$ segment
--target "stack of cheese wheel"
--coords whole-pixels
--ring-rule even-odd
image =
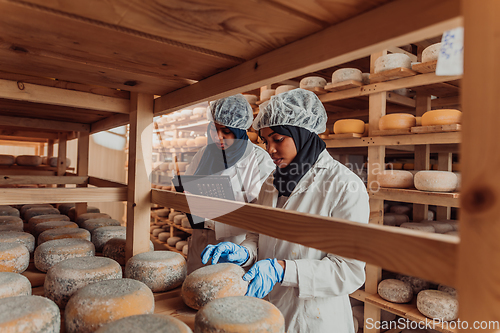
[[[458,182],[458,178],[456,174],[452,172],[444,171],[433,171],[429,170],[427,171],[420,171],[415,174],[414,178],[414,182],[415,186],[418,190],[436,192],[448,192],[453,191],[457,188]]]
[[[441,43],[436,43],[429,46],[423,50],[422,55],[422,63],[437,60],[440,51],[441,45]]]
[[[327,83],[326,79],[322,78],[324,77],[310,76],[312,77],[306,77],[300,80],[300,88],[303,89],[313,89],[317,87],[323,88]]]
[[[422,116],[422,126],[450,125],[457,124],[461,123],[462,112],[458,110],[454,109],[441,109],[439,110],[434,110],[425,112]]]
[[[23,275],[17,273],[7,272],[0,272],[0,299],[8,297],[19,296],[28,296],[32,294],[32,287],[30,281]]]
[[[298,88],[294,85],[281,85],[276,88],[275,93],[277,95],[284,92],[290,91]]]
[[[200,136],[195,138],[196,146],[205,146],[207,143],[207,137],[203,136]]]
[[[261,91],[260,96],[260,100],[263,101],[269,100],[271,97],[271,96],[275,95],[275,89],[268,89]]]
[[[220,264],[202,267],[189,274],[182,285],[182,297],[186,305],[194,309],[199,309],[209,302],[222,297],[237,296],[244,296],[248,287],[248,283],[242,279],[245,272],[240,266],[229,263],[218,263]]]
[[[101,218],[106,218],[111,219],[111,216],[105,213],[85,213],[83,214],[82,214],[77,218],[75,222],[80,226],[87,220]]]
[[[250,105],[255,105],[258,100],[258,97],[256,95],[248,94],[243,94],[243,96],[247,101]]]
[[[175,247],[176,243],[182,240],[181,237],[175,236],[171,237],[170,237],[166,240],[167,244],[168,245],[172,247]]]
[[[86,213],[80,215],[82,216],[86,216],[85,219],[87,219],[87,215],[85,214],[98,214],[100,213],[100,209],[96,207],[91,206],[87,206],[87,210]],[[68,217],[69,217],[71,221],[75,221],[78,225],[78,221],[76,219],[76,213],[75,206],[68,211]],[[96,215],[93,217],[89,217],[92,218],[105,217],[108,215],[106,214],[104,215]]]
[[[25,232],[9,231],[3,231],[5,232],[0,232],[0,243],[18,243],[25,246],[31,254],[32,253],[33,253],[35,246],[35,238],[34,236],[30,234]]]
[[[155,301],[153,294],[149,288],[143,283],[132,279],[123,278],[119,279],[106,280],[90,284],[78,290],[70,299],[65,308],[65,322],[66,332],[70,333],[75,332],[93,332],[110,322],[129,316],[143,314],[153,314]]]
[[[457,298],[453,296],[446,292],[437,290],[424,290],[419,292],[417,296],[417,309],[424,315],[430,318],[434,319],[438,319],[442,321],[447,321],[456,320],[458,317],[458,302]]]
[[[182,241],[177,242],[175,246],[178,251],[182,251],[184,247],[185,246],[189,243],[188,242],[184,240]]]
[[[40,215],[32,217],[28,222],[27,229],[28,231],[33,232],[34,232],[36,226],[39,224],[47,222],[56,221],[64,221],[69,222],[70,220],[68,216],[59,214],[48,214],[46,215]]]
[[[182,219],[186,217],[186,215],[182,214],[181,214],[174,216],[174,217],[173,221],[175,225],[181,225],[181,223]]]
[[[406,68],[411,69],[411,59],[408,55],[401,53],[392,53],[394,54],[389,54],[381,56],[375,60],[374,73],[378,73],[389,70],[399,68]]]
[[[58,263],[49,269],[45,278],[44,289],[44,295],[55,302],[63,310],[72,295],[80,289],[89,284],[105,280],[116,279],[122,278],[122,270],[120,265],[115,261],[111,259],[102,257],[83,257],[68,259]]]
[[[276,306],[264,300],[252,297],[237,296],[235,297],[227,297],[213,300],[198,311],[195,317],[195,332],[220,332],[231,333],[258,332],[281,333],[285,332],[285,321],[283,315]]]
[[[410,114],[400,113],[395,113],[383,116],[379,119],[379,129],[382,130],[410,129],[412,127],[416,126],[416,121],[414,116]]]
[[[178,215],[183,215],[183,213],[179,211],[172,211],[169,215],[168,217],[170,221],[174,222],[174,217]]]
[[[177,253],[169,251],[153,251],[138,254],[129,259],[126,264],[124,273],[126,278],[134,279],[144,283],[154,292],[161,292],[173,289],[181,285],[185,280],[187,273],[187,268],[186,261],[183,256]]]
[[[103,256],[110,258],[116,261],[123,266],[125,265],[125,249],[126,239],[122,238],[113,238],[108,241],[104,244],[102,252]],[[154,245],[150,240],[149,245],[149,251],[154,251]]]
[[[59,308],[54,302],[47,298],[39,296],[16,296],[0,299],[0,332],[43,332],[52,333],[59,332],[61,327],[61,320]]]
[[[16,242],[11,243],[0,243],[0,272],[4,272],[21,273],[25,271],[28,267],[30,258],[30,254],[26,246]]]
[[[189,223],[189,219],[186,217],[182,219],[181,221],[181,225],[184,229],[185,228],[191,229],[191,224]]]
[[[126,239],[126,226],[111,226],[109,227],[104,227],[98,228],[92,231],[91,235],[91,239],[95,247],[96,252],[101,252],[106,242],[113,238],[121,238]]]
[[[389,213],[385,213],[383,219],[383,221],[384,225],[395,226],[400,226],[400,225],[409,221],[409,217],[407,215],[401,214]]]
[[[23,227],[23,222],[21,218],[14,216],[0,216],[0,232],[5,231],[23,231],[24,225]]]
[[[14,207],[4,205],[0,205],[0,216],[11,216],[20,217],[20,213],[18,209],[12,208]]]
[[[393,188],[413,188],[413,174],[408,171],[386,170],[377,175],[377,180],[380,187]]]
[[[15,158],[15,157],[11,155],[1,154],[0,155],[0,165],[5,166],[10,166],[14,164],[16,159]]]
[[[84,239],[90,242],[91,238],[91,235],[89,231],[84,229],[78,228],[57,228],[55,229],[51,229],[44,231],[40,233],[37,239],[37,244],[40,245],[46,242],[51,240],[71,238]]]
[[[58,161],[58,157],[50,157],[47,161],[49,166],[53,167],[57,167],[58,166],[57,161]],[[70,166],[71,162],[72,161],[68,158],[66,158],[66,165],[67,167]]]
[[[363,80],[362,73],[359,69],[353,68],[343,68],[335,71],[332,75],[332,84],[340,83],[341,82],[353,80],[355,81],[362,82]]]
[[[334,124],[334,125],[333,129],[335,134],[348,134],[350,133],[363,134],[365,130],[365,124],[362,120],[356,119],[343,119],[341,120],[337,120]]]
[[[91,232],[95,229],[102,227],[109,226],[120,226],[121,224],[120,222],[114,219],[108,218],[95,218],[93,219],[89,219],[84,221],[81,226],[82,228],[87,230]]]
[[[53,229],[59,229],[66,228],[75,229],[79,227],[76,223],[67,221],[48,221],[50,222],[45,222],[37,224],[34,228],[33,233],[33,234],[37,240],[39,236],[42,232]]]
[[[406,282],[400,280],[394,279],[387,279],[380,282],[378,286],[378,293],[380,297],[388,301],[396,303],[407,303],[413,299],[413,290],[410,284]]]
[[[116,321],[114,321],[98,329],[95,333],[131,333],[144,332],[167,333],[193,333],[191,329],[185,323],[180,320],[168,315],[150,314],[146,314],[142,315],[129,316]]]
[[[16,157],[16,164],[20,166],[36,166],[34,167],[41,165],[42,161],[42,157],[41,156],[31,155],[20,155]]]
[[[34,262],[37,269],[43,272],[47,272],[51,267],[60,262],[67,259],[79,257],[91,257],[95,255],[95,249],[94,244],[84,239],[70,238],[65,239],[58,239],[45,242],[37,247],[34,254]]]

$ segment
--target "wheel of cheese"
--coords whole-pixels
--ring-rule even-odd
[[[177,146],[177,139],[173,139],[169,142],[171,142],[171,147],[176,148]]]
[[[378,57],[375,62],[374,73],[377,73],[393,69],[400,68],[406,68],[411,69],[411,59],[408,55],[401,53],[392,53],[394,54],[389,54]]]
[[[412,287],[409,283],[405,282],[395,279],[387,279],[380,282],[378,286],[378,293],[380,297],[388,301],[396,303],[406,303],[412,300],[413,296],[413,291]]]
[[[301,80],[299,85],[301,89],[313,89],[316,87],[324,87],[327,83],[326,79],[322,77],[314,76],[310,76],[312,77],[306,77]]]
[[[249,94],[243,94],[243,97],[246,99],[249,104],[254,105],[255,105],[258,100],[259,97],[255,95]]]
[[[397,279],[410,284],[412,288],[414,295],[417,295],[420,291],[425,290],[430,288],[431,284],[429,281],[416,277],[409,276],[400,274],[397,274]]]
[[[10,206],[4,205],[0,205],[0,216],[11,216],[20,217],[20,211]]]
[[[36,244],[40,245],[46,242],[51,240],[71,238],[82,239],[89,241],[91,240],[91,233],[87,230],[83,229],[76,227],[78,228],[61,228],[51,229],[44,231],[40,233],[37,239],[38,243]]]
[[[174,217],[178,215],[183,215],[183,213],[178,211],[174,211],[170,213],[168,218],[169,218],[170,221],[174,222]]]
[[[285,333],[285,321],[283,316],[279,309],[268,301],[252,297],[236,296],[216,299],[204,306],[195,316],[195,332],[213,332],[236,333],[264,332],[275,333]]]
[[[110,322],[129,316],[141,314],[152,314],[154,310],[154,297],[152,292],[144,283],[130,279],[125,278],[119,279],[106,280],[90,284],[80,289],[71,297],[66,306],[64,314],[66,333],[80,332],[93,332]]]
[[[371,73],[362,73],[362,82],[365,86],[366,85],[370,84],[370,78],[369,80],[370,74]]]
[[[169,237],[170,239],[170,232],[162,232],[158,234],[158,237],[159,241],[166,242]]]
[[[412,207],[411,207],[407,205],[394,205],[390,207],[389,211],[392,213],[404,215],[411,215]]]
[[[438,110],[434,110],[425,112],[422,116],[422,126],[426,126],[443,125],[457,124],[461,123],[462,112],[458,110],[452,109],[442,109]]]
[[[90,232],[100,227],[111,226],[120,226],[121,224],[120,222],[114,219],[108,218],[97,218],[93,219],[89,219],[84,221],[81,226],[82,228],[87,230]]]
[[[77,220],[76,216],[76,212],[75,207],[71,208],[68,212],[68,217],[69,217],[71,221],[75,221],[78,225],[79,224],[85,220],[93,218],[111,218],[108,214],[102,213],[101,213],[99,208],[91,206],[87,206],[87,212],[79,216]],[[89,214],[97,214],[95,215],[87,215]],[[103,215],[98,215],[101,214]]]
[[[67,238],[68,239],[58,239],[45,242],[35,249],[34,258],[35,267],[42,272],[47,272],[51,267],[60,262],[67,259],[81,257],[93,257],[95,254],[95,248],[93,244],[87,240]]]
[[[37,166],[41,165],[42,161],[42,157],[41,156],[31,155],[20,155],[16,157],[16,164],[20,166]]]
[[[34,232],[36,225],[47,222],[56,221],[64,221],[69,222],[70,220],[68,216],[59,214],[48,214],[46,215],[40,215],[32,217],[28,222],[27,228],[29,232]]]
[[[105,244],[102,251],[103,256],[110,258],[116,261],[123,266],[126,264],[125,259],[125,249],[126,239],[120,238],[113,238],[108,241]],[[149,245],[149,251],[154,251],[154,245],[150,240]]]
[[[455,288],[448,286],[440,284],[439,286],[438,284],[438,290],[444,292],[448,293],[449,294],[454,297],[457,297],[457,292]]]
[[[21,273],[25,271],[28,267],[30,258],[30,254],[26,246],[16,242],[10,243],[0,243],[0,272],[4,272]]]
[[[188,244],[185,244],[182,249],[182,253],[187,256],[188,254],[188,249],[189,251]]]
[[[113,238],[121,238],[126,239],[126,226],[111,226],[109,227],[104,227],[98,228],[92,231],[91,236],[92,241],[95,246],[96,252],[101,252],[106,242]]]
[[[365,124],[362,120],[356,119],[344,119],[340,120],[337,120],[334,124],[334,125],[333,129],[335,134],[340,134],[355,133],[360,134],[364,133],[365,128]]]
[[[159,227],[155,225],[151,225],[153,226],[150,226],[150,234],[154,233],[153,232],[153,230],[157,229]]]
[[[14,216],[0,216],[0,232],[7,231],[23,231],[23,222],[21,218]]]
[[[163,230],[160,226],[160,228],[157,228],[153,230],[152,234],[154,237],[158,237],[159,234],[164,232],[164,228]]]
[[[173,289],[181,285],[185,279],[187,274],[187,266],[186,261],[183,256],[177,253],[169,251],[153,251],[138,254],[129,259],[126,264],[124,273],[126,278],[134,279],[144,283],[154,292],[161,292]]]
[[[452,172],[442,171],[420,171],[415,174],[414,178],[414,182],[415,186],[418,190],[426,191],[439,192],[448,192],[453,191],[457,188],[458,180],[457,175]]]
[[[5,166],[10,166],[14,164],[16,159],[13,155],[0,154],[0,165]]]
[[[180,237],[171,237],[167,239],[167,244],[172,247],[176,245],[176,243],[182,240]]]
[[[58,166],[57,161],[58,161],[58,157],[51,157],[47,159],[48,165],[52,167],[56,167]],[[71,163],[71,160],[68,158],[66,158],[66,166],[69,167]]]
[[[435,215],[434,211],[430,210],[428,210],[427,215],[427,220],[429,221],[433,221],[435,217]]]
[[[61,319],[60,310],[54,302],[47,298],[39,296],[17,296],[0,299],[0,332],[8,333],[21,332],[32,332],[55,333],[60,332],[61,324]]]
[[[445,292],[436,290],[422,290],[417,296],[417,309],[424,315],[430,318],[446,321],[456,320],[458,317],[458,299]]]
[[[362,74],[361,70],[354,68],[343,68],[335,71],[332,75],[332,84],[338,83],[351,80],[362,82],[363,80]]]
[[[135,315],[126,317],[108,324],[95,331],[95,333],[133,333],[144,332],[167,333],[193,333],[193,331],[183,322],[175,317],[164,314],[146,314],[142,315]]]
[[[186,142],[186,146],[191,147],[196,146],[196,140],[194,139],[188,139]]]
[[[84,222],[91,219],[104,218],[111,219],[111,216],[105,213],[85,213],[81,215],[76,219],[76,223],[80,226],[82,226],[83,222]]]
[[[433,233],[435,232],[435,228],[431,225],[425,222],[407,222],[409,223],[404,223],[399,226],[402,228],[410,229],[412,230],[416,230],[420,231]]]
[[[354,328],[354,332],[358,332],[359,328],[359,323],[356,317],[355,318],[353,314],[353,322]]]
[[[196,146],[203,146],[207,145],[207,137],[204,136],[200,136],[195,138],[196,144]]]
[[[170,213],[170,209],[168,208],[163,208],[165,209],[160,209],[153,211],[160,217],[168,217],[168,216]]]
[[[32,294],[32,287],[30,281],[26,277],[22,275],[17,273],[7,272],[0,272],[0,299],[8,297],[19,296],[28,296]]]
[[[270,100],[271,96],[275,95],[275,89],[267,89],[260,92],[260,101]]]
[[[388,171],[383,171],[377,175],[377,180],[380,187],[389,188],[413,188],[413,174],[407,171],[387,170]]]
[[[181,148],[186,146],[186,143],[188,139],[184,138],[181,138],[177,139],[177,146]]]
[[[191,229],[191,224],[190,226],[189,219],[186,217],[184,217],[181,221],[181,225],[184,229],[185,228]]]
[[[122,278],[122,270],[120,265],[115,261],[111,259],[103,257],[82,257],[80,258],[73,258],[65,260],[51,267],[46,274],[44,285],[44,295],[55,302],[61,309],[64,309],[71,296],[80,289],[89,284],[105,280],[116,279]]]
[[[75,207],[75,203],[62,203],[61,205],[60,203],[58,207],[57,207],[61,214],[66,215],[68,215],[69,210],[74,207]]]
[[[35,225],[33,234],[37,240],[39,236],[42,232],[53,229],[66,228],[78,228],[78,226],[76,223],[68,221],[48,221],[50,222],[45,222]]]
[[[414,116],[410,114],[400,113],[392,113],[394,114],[389,114],[381,117],[379,121],[379,129],[382,130],[408,129],[412,127],[416,126],[416,121]]]
[[[186,241],[180,241],[175,244],[177,250],[182,251],[183,247],[189,243]]]
[[[35,238],[34,236],[30,234],[25,232],[9,231],[3,231],[5,232],[0,232],[0,243],[18,243],[25,246],[31,254],[32,253],[33,253],[35,246]]]
[[[409,221],[409,217],[407,215],[401,214],[389,213],[385,213],[383,218],[384,224],[385,225],[396,226],[400,226],[400,225]]]
[[[441,43],[435,43],[425,48],[422,53],[422,63],[437,60],[440,51],[441,45]]]
[[[199,309],[204,306],[209,302],[223,297],[236,296],[244,296],[248,287],[248,282],[244,281],[242,278],[245,273],[244,269],[237,265],[229,263],[218,263],[220,264],[202,267],[194,271],[187,276],[182,286],[182,297],[186,305],[194,309]]]
[[[436,233],[440,233],[443,234],[454,230],[453,226],[451,224],[441,221],[426,221],[426,224],[431,225],[434,227]]]
[[[29,223],[30,219],[36,216],[43,215],[60,215],[59,211],[55,208],[51,207],[41,207],[39,208],[31,208],[26,211],[24,215],[24,220]],[[62,219],[64,219],[63,216]]]
[[[281,85],[277,87],[275,91],[275,95],[277,95],[284,92],[290,91],[298,88],[294,85]]]
[[[450,224],[453,228],[454,231],[458,231],[459,230],[459,226],[458,221],[449,219],[447,220],[443,220],[437,221],[435,222],[440,222]]]
[[[178,225],[182,225],[181,224],[182,219],[186,217],[186,215],[182,214],[174,216],[174,221],[173,219],[174,224]]]
[[[24,219],[25,214],[28,209],[35,208],[53,208],[53,206],[49,204],[26,204],[28,205],[23,205],[20,210],[20,217]]]

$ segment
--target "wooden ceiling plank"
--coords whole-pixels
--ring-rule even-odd
[[[65,122],[59,121],[39,119],[35,119],[27,117],[22,117],[0,116],[0,126],[5,126],[12,127],[29,128],[46,130],[63,131],[63,132],[74,131],[86,132],[90,131],[90,125],[86,124]]]
[[[104,131],[121,126],[125,125],[129,123],[129,115],[119,114],[115,114],[117,115],[114,115],[104,119],[91,124],[90,131],[91,134],[99,132]]]
[[[50,139],[57,140],[59,135],[55,132],[42,132],[30,130],[23,130],[15,129],[7,128],[9,129],[4,128],[0,128],[0,136],[5,136],[21,138],[33,138]]]

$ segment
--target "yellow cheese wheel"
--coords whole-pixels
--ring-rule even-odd
[[[416,126],[416,121],[414,116],[410,114],[398,113],[395,113],[383,116],[379,119],[379,129],[382,130],[408,129],[412,127]]]
[[[146,314],[140,315],[129,316],[116,321],[114,321],[102,327],[94,333],[133,333],[144,332],[167,333],[193,333],[191,329],[182,321],[174,317],[164,314]]]
[[[365,124],[362,120],[356,119],[343,119],[341,120],[337,120],[334,124],[334,125],[333,129],[335,134],[343,134],[352,133],[363,134],[365,130]]]
[[[106,227],[103,227],[92,230],[91,237],[92,241],[95,246],[96,252],[101,252],[106,242],[113,238],[121,238],[125,239],[126,235],[126,226],[110,226]]]
[[[30,281],[23,275],[17,273],[7,272],[0,272],[0,299],[3,298],[17,296],[28,296],[32,294],[32,287]]]
[[[443,109],[439,110],[434,110],[425,112],[422,117],[422,126],[426,126],[443,125],[457,124],[461,123],[462,112],[458,110],[452,109]]]
[[[394,188],[413,188],[413,174],[407,171],[388,170],[384,171],[377,175],[377,181],[381,187]]]
[[[21,273],[27,269],[29,264],[30,256],[28,249],[23,245],[14,241],[13,243],[0,243],[0,272],[4,272]]]
[[[452,172],[442,171],[420,171],[415,174],[414,178],[414,182],[415,186],[418,190],[426,191],[439,192],[448,192],[453,191],[457,188],[458,182],[458,178],[456,174]]]
[[[367,137],[369,134],[369,124],[365,124],[364,131],[362,135],[363,137]]]
[[[0,232],[0,243],[18,243],[25,246],[31,254],[34,250],[35,246],[35,237],[29,233],[24,232],[10,231],[3,231],[5,232]]]
[[[71,238],[86,239],[84,240],[91,241],[91,235],[89,231],[84,229],[78,228],[57,228],[55,229],[51,229],[44,231],[40,233],[37,240],[39,245],[51,240]]]
[[[120,226],[121,224],[120,222],[114,219],[108,218],[96,218],[92,219],[89,219],[82,222],[81,227],[91,232],[95,229],[100,228],[98,227],[113,226]]]
[[[64,315],[66,331],[67,333],[80,332],[93,332],[108,323],[129,316],[141,314],[153,314],[155,301],[153,294],[149,288],[142,282],[130,279],[124,278],[118,279],[106,280],[90,284],[80,289],[71,297],[66,306]]]
[[[48,241],[40,245],[35,249],[34,258],[35,267],[42,272],[47,272],[51,267],[60,262],[67,259],[79,257],[91,257],[95,255],[95,249],[94,244],[84,239],[69,238],[65,239],[59,239]]]
[[[54,302],[47,298],[39,296],[18,296],[0,299],[0,332],[5,333],[30,332],[59,332],[61,327],[60,310]]]
[[[23,222],[21,218],[14,216],[0,216],[0,232],[7,231],[23,231],[24,225],[23,227]]]

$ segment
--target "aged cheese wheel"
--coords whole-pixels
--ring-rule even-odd
[[[181,221],[181,225],[184,229],[185,228],[191,229],[191,224],[190,226],[189,219],[186,217],[184,217]]]
[[[426,126],[443,125],[457,124],[461,123],[462,112],[458,110],[452,109],[442,109],[438,110],[434,110],[425,112],[422,116],[422,126]]]
[[[256,103],[258,100],[258,96],[250,94],[243,94],[243,96],[247,101],[248,103],[252,105],[256,104]]]
[[[414,178],[414,182],[415,186],[418,190],[426,191],[439,192],[446,192],[453,191],[457,188],[458,180],[457,175],[452,172],[442,171],[420,171],[415,174]]]
[[[365,86],[366,85],[370,84],[370,73],[362,73],[362,82]]]
[[[37,247],[34,254],[34,262],[37,269],[43,272],[47,272],[51,267],[60,262],[67,259],[79,257],[91,257],[95,255],[95,248],[93,244],[87,240],[67,238],[68,239],[58,239],[45,242]]]
[[[187,274],[187,266],[186,261],[183,256],[177,253],[169,251],[152,251],[135,255],[127,261],[125,268],[125,277],[137,280],[144,283],[154,292],[161,292],[173,289],[181,285],[185,279]]]
[[[158,237],[159,234],[164,232],[164,229],[160,227],[161,228],[154,229],[152,233],[152,234],[154,237]]]
[[[50,222],[45,222],[35,225],[33,235],[35,236],[36,240],[42,232],[53,229],[66,228],[78,228],[78,226],[76,223],[68,221],[48,221]]]
[[[343,68],[335,71],[332,75],[332,84],[338,83],[346,81],[351,80],[362,82],[363,80],[362,73],[359,69],[353,68]]]
[[[69,210],[74,207],[75,207],[75,203],[62,203],[61,205],[60,203],[58,207],[57,207],[61,214],[66,215],[68,215]]]
[[[454,231],[458,231],[459,230],[459,226],[458,221],[449,219],[447,220],[441,220],[437,222],[441,222],[449,224],[452,226]]]
[[[47,222],[54,221],[64,221],[68,222],[70,221],[69,217],[64,215],[58,214],[48,214],[44,215],[40,215],[32,217],[28,222],[27,228],[29,232],[34,232],[36,225]]]
[[[211,265],[199,268],[187,276],[182,286],[182,297],[186,305],[194,309],[199,309],[209,302],[219,298],[233,296],[244,296],[248,287],[248,283],[242,279],[245,272],[240,266],[229,263],[221,263],[216,265]]]
[[[94,219],[89,219],[83,222],[82,223],[81,227],[91,232],[95,229],[100,228],[98,227],[113,226],[120,226],[121,224],[120,222],[114,219],[108,218],[96,218]]]
[[[78,290],[70,299],[65,308],[65,325],[67,333],[80,332],[93,332],[110,322],[129,316],[141,314],[152,314],[154,310],[154,297],[152,292],[144,283],[130,279],[124,278],[118,279],[106,280],[90,284]]]
[[[297,89],[298,87],[294,85],[281,85],[277,87],[275,91],[275,95],[292,90]]]
[[[16,242],[10,243],[0,243],[0,272],[4,272],[21,273],[27,269],[29,264],[30,256],[28,249],[23,245]]]
[[[59,309],[54,302],[47,298],[39,296],[17,296],[0,299],[0,331],[5,333],[24,332],[32,332],[55,333],[60,332],[61,324],[61,318]]]
[[[59,211],[56,209],[52,207],[41,207],[39,208],[31,208],[26,211],[24,215],[24,220],[29,223],[30,219],[36,216],[45,215],[60,215]],[[63,217],[62,220],[64,219]]]
[[[173,139],[169,142],[171,142],[171,147],[175,147],[173,148],[177,147],[177,139]]]
[[[80,226],[87,220],[99,218],[106,218],[111,219],[111,216],[105,213],[85,213],[81,215],[76,219],[76,223]]]
[[[440,221],[426,221],[426,224],[431,225],[434,227],[436,233],[440,233],[443,234],[454,230],[452,225],[446,222]]]
[[[380,282],[378,286],[378,292],[381,298],[391,302],[398,303],[406,303],[412,300],[413,296],[413,291],[412,287],[409,283],[405,282],[395,279],[387,279]]]
[[[316,76],[310,76],[312,77],[307,77],[303,78],[300,82],[300,88],[303,89],[313,89],[316,87],[324,87],[327,83],[326,79]]]
[[[108,214],[102,213],[100,212],[99,208],[91,206],[87,206],[87,213],[81,214],[78,218],[77,220],[76,215],[76,211],[74,207],[69,210],[68,215],[71,220],[71,221],[75,221],[78,225],[79,224],[85,220],[93,218],[111,218]],[[89,215],[91,214],[96,214],[94,215]],[[103,214],[104,215],[99,215],[99,214]]]
[[[95,333],[133,333],[144,332],[167,333],[193,333],[191,329],[182,321],[174,317],[163,314],[146,314],[142,315],[135,315],[126,317],[108,324],[95,331]]]
[[[409,217],[407,215],[401,214],[389,213],[385,213],[383,218],[384,224],[384,225],[395,226],[400,226],[400,225],[409,221]]]
[[[159,241],[166,242],[169,237],[170,239],[170,232],[162,232],[158,234],[158,237]]]
[[[14,216],[0,216],[0,232],[7,231],[23,231],[23,222],[21,218]]]
[[[165,209],[160,209],[153,211],[160,217],[168,217],[168,216],[170,213],[170,209],[168,208],[163,208]]]
[[[204,114],[205,112],[206,114],[207,108],[205,107],[195,107],[193,110],[193,115],[200,116]]]
[[[170,221],[174,222],[174,217],[178,215],[183,215],[183,213],[178,211],[174,211],[170,213],[168,218],[169,218]]]
[[[16,159],[13,155],[0,154],[0,165],[6,166],[10,166],[14,164]]]
[[[27,210],[33,208],[43,208],[41,207],[48,208],[53,208],[53,206],[49,204],[26,204],[28,205],[23,205],[20,209],[20,215],[24,220],[24,216]]]
[[[58,157],[50,157],[47,161],[49,166],[53,167],[57,167],[58,166],[57,161],[58,161]],[[71,160],[68,158],[66,158],[66,165],[68,168],[71,164]]]
[[[4,205],[0,205],[0,216],[11,216],[20,217],[20,211],[10,206]]]
[[[408,55],[400,53],[392,53],[394,54],[389,54],[378,57],[375,62],[374,73],[377,73],[397,68],[406,68],[411,69],[411,59]]]
[[[32,253],[33,253],[35,246],[35,237],[32,235],[28,233],[24,232],[8,231],[3,231],[5,232],[0,232],[0,243],[18,243],[25,246],[31,254]]]
[[[31,155],[20,155],[16,157],[16,164],[22,166],[37,166],[41,165],[42,161],[42,157],[41,156]]]
[[[233,333],[254,332],[285,333],[285,320],[278,308],[269,302],[264,300],[252,297],[237,296],[215,299],[202,308],[195,316],[195,332],[216,332]]]
[[[365,130],[365,124],[362,120],[356,119],[343,119],[341,120],[337,120],[334,124],[334,125],[333,129],[335,134],[343,134],[352,133],[363,134]]]
[[[203,146],[207,145],[207,137],[203,136],[200,136],[195,138],[196,144],[198,146]]]
[[[44,295],[55,302],[63,310],[72,295],[80,289],[91,283],[99,282],[99,281],[122,278],[122,270],[120,265],[115,261],[111,259],[103,257],[83,257],[79,258],[73,258],[62,261],[50,268],[46,274],[44,286]]]
[[[170,246],[175,246],[177,242],[181,241],[182,239],[179,237],[171,237],[167,239],[167,244]]]
[[[425,222],[407,222],[409,223],[404,223],[399,226],[402,228],[410,229],[412,230],[416,230],[420,231],[433,233],[435,232],[435,228],[431,225]]]
[[[392,205],[389,210],[391,213],[400,214],[410,215],[412,210],[412,209],[410,206],[406,205]]]
[[[151,225],[150,228],[150,232],[152,235],[153,230],[157,229],[159,227],[155,225]]]
[[[38,243],[36,244],[40,245],[46,242],[51,240],[71,238],[84,239],[90,242],[91,238],[91,235],[89,231],[84,229],[78,228],[58,228],[54,229],[50,229],[40,233],[37,239]]]
[[[17,273],[7,272],[0,272],[0,299],[8,297],[19,296],[28,296],[32,294],[32,287],[30,281],[26,277],[22,275]]]
[[[175,244],[177,250],[182,251],[183,247],[189,243],[186,241],[180,241]]]
[[[431,284],[429,281],[416,277],[409,276],[400,274],[397,274],[397,279],[410,284],[412,288],[414,295],[417,295],[420,291],[425,290],[430,288]]]
[[[126,239],[126,226],[111,226],[109,227],[104,227],[98,228],[92,231],[91,236],[92,241],[95,246],[96,252],[101,252],[106,242],[113,238],[121,238]]]
[[[185,162],[178,162],[177,164],[180,172],[185,172],[187,167],[189,163]]]
[[[395,113],[382,116],[379,121],[379,129],[382,130],[408,129],[412,127],[416,126],[416,121],[414,116],[410,114],[400,113]]]
[[[174,224],[178,225],[182,225],[181,224],[182,219],[186,217],[186,215],[182,214],[174,216],[174,221],[173,219]]]
[[[413,188],[413,174],[407,171],[387,170],[388,171],[383,171],[377,175],[377,180],[380,186],[380,187],[395,188]]]
[[[441,43],[435,43],[425,48],[422,52],[422,63],[437,60],[440,51],[441,45]]]
[[[189,247],[187,243],[186,245],[184,245],[182,249],[182,253],[187,256],[188,254]]]
[[[191,147],[196,146],[196,140],[194,139],[188,139],[186,142],[186,146]]]
[[[456,320],[458,317],[458,299],[445,292],[436,290],[422,290],[417,296],[417,309],[424,315],[430,318],[443,320],[446,321]]]
[[[260,100],[263,101],[267,100],[271,98],[271,96],[275,95],[275,89],[268,89],[261,91],[260,96]]]
[[[448,293],[449,294],[454,297],[457,297],[457,292],[455,288],[448,286],[440,284],[439,286],[438,284],[438,290],[444,292]]]
[[[102,251],[103,256],[110,258],[116,261],[123,266],[126,264],[125,259],[125,249],[126,239],[120,238],[113,238],[108,241],[105,244]],[[154,251],[154,245],[150,240],[149,245],[149,251]]]

